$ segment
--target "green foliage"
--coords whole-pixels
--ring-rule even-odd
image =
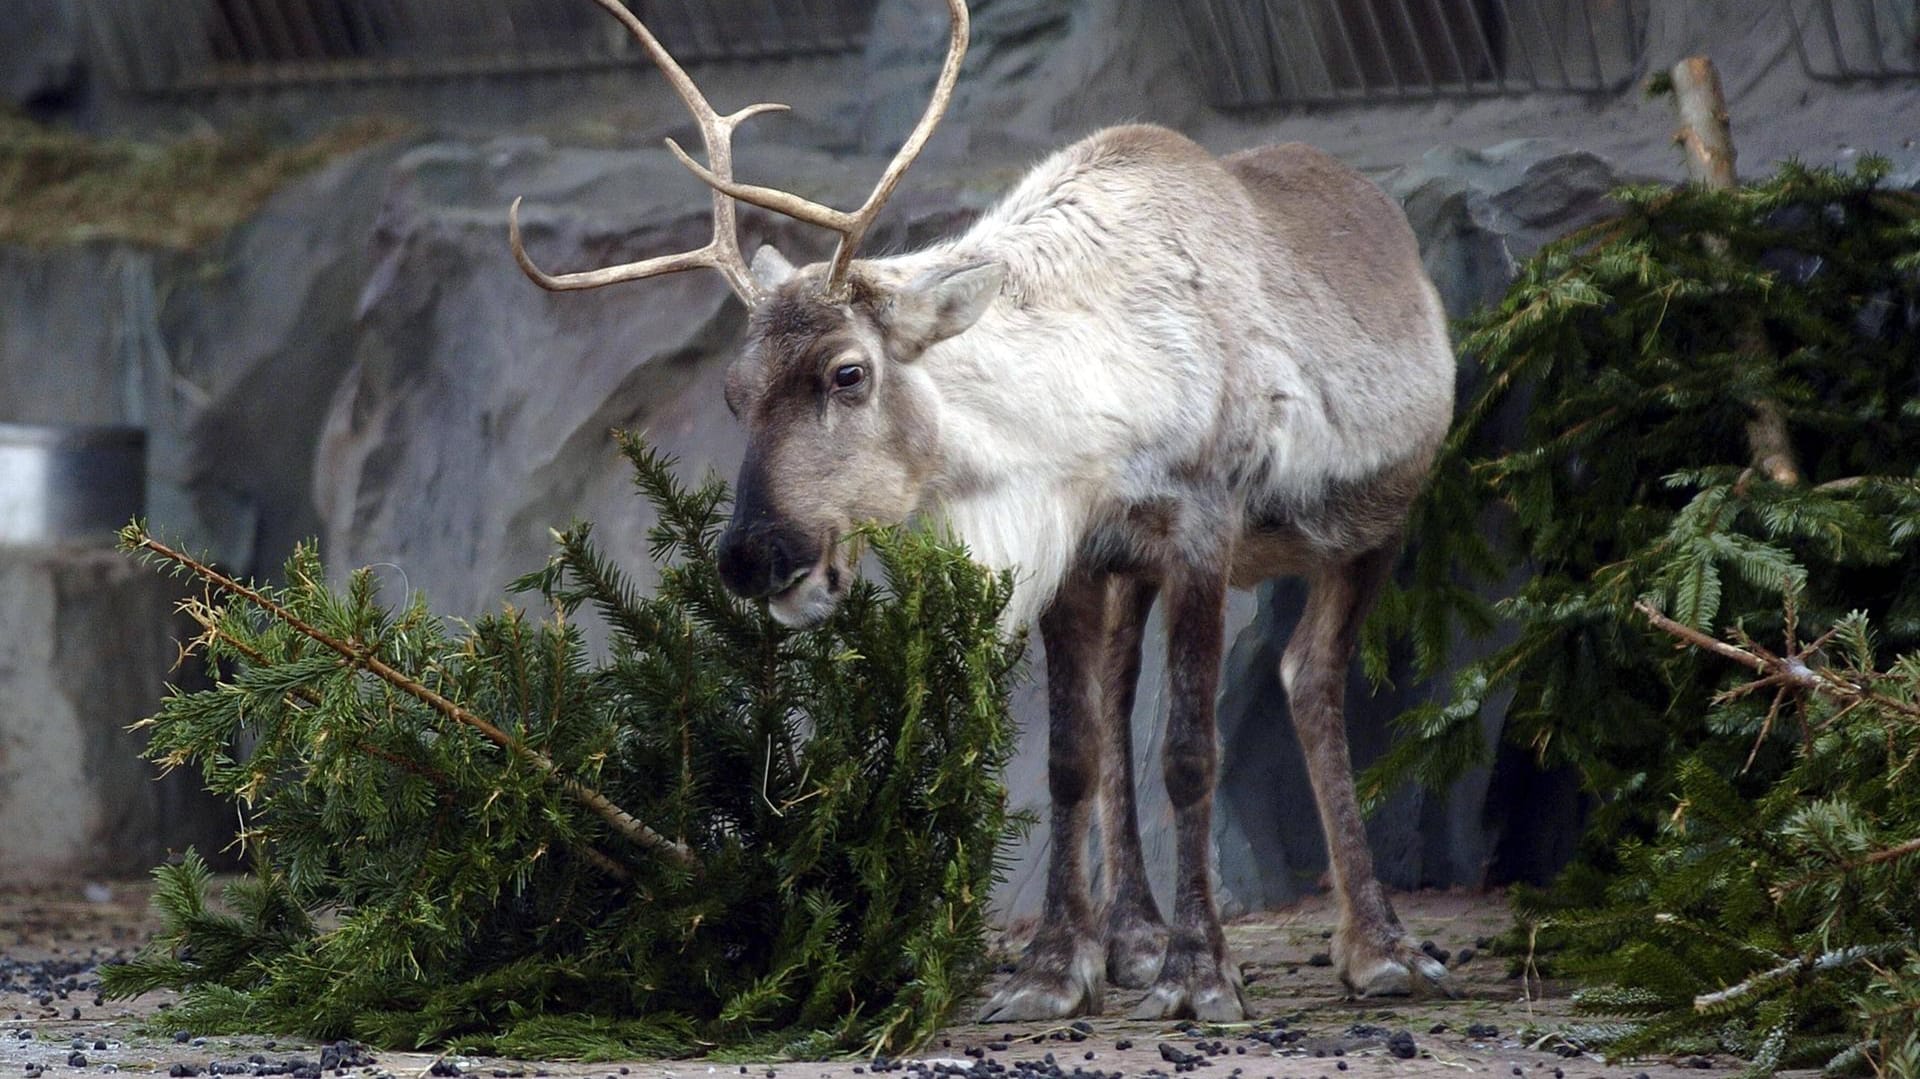
[[[1920,645],[1920,198],[1880,187],[1886,163],[1869,159],[1850,175],[1789,164],[1765,182],[1734,191],[1632,187],[1617,193],[1621,215],[1564,238],[1528,261],[1503,303],[1469,322],[1462,347],[1479,360],[1478,379],[1415,515],[1408,582],[1386,595],[1364,638],[1370,670],[1383,673],[1389,646],[1405,637],[1424,675],[1442,670],[1459,631],[1503,631],[1500,647],[1455,674],[1451,692],[1401,718],[1398,743],[1361,781],[1372,801],[1408,778],[1439,786],[1485,758],[1483,702],[1506,699],[1504,735],[1548,766],[1571,766],[1598,801],[1581,861],[1558,886],[1557,943],[1586,958],[1589,975],[1635,989],[1610,1004],[1654,1016],[1630,1044],[1646,1046],[1705,1029],[1692,1000],[1768,966],[1845,954],[1847,971],[1905,960],[1846,950],[1911,940],[1920,909],[1886,891],[1892,878],[1845,877],[1880,920],[1769,891],[1818,857],[1810,829],[1827,829],[1826,844],[1899,843],[1920,831],[1913,805],[1834,762],[1864,765],[1866,746],[1830,743],[1853,723],[1878,723],[1911,752],[1914,731],[1863,712],[1814,737],[1773,710],[1771,693],[1727,693],[1741,672],[1705,650],[1677,648],[1634,609],[1642,602],[1707,635],[1774,641],[1831,630],[1850,670],[1886,670]],[[1878,992],[1799,968],[1776,984],[1826,986],[1789,1006],[1773,988],[1731,1001],[1749,1054],[1807,1056],[1816,1034],[1860,1041],[1859,1013],[1844,994]],[[1757,417],[1778,416],[1800,466],[1797,483],[1758,469]]]
[[[151,721],[151,758],[167,766],[194,765],[242,810],[254,874],[227,889],[227,912],[214,911],[199,858],[156,870],[165,929],[143,956],[102,975],[109,996],[171,986],[187,991],[168,1023],[197,1031],[270,1030],[372,1042],[585,1058],[725,1051],[809,1056],[857,1047],[893,1052],[926,1038],[982,975],[985,912],[1011,821],[998,776],[1014,745],[1006,700],[1022,654],[996,627],[1010,587],[924,532],[884,531],[870,537],[887,581],[857,583],[824,629],[794,634],[722,589],[713,558],[728,492],[717,480],[688,491],[653,450],[623,435],[622,444],[660,518],[652,538],[662,583],[645,597],[593,548],[586,525],[558,535],[554,558],[516,586],[545,595],[555,615],[538,621],[512,609],[454,632],[417,601],[396,613],[383,608],[365,571],[332,592],[310,548],[293,555],[282,587],[186,605],[206,630],[197,644],[221,674],[214,689],[173,695]],[[598,793],[694,857],[689,866],[590,810],[584,790]],[[571,616],[583,603],[598,609],[612,632],[609,657],[594,663]],[[515,750],[455,713],[490,724]],[[133,530],[130,545],[165,551]]]
[[[1817,651],[1793,649],[1773,662],[1765,676],[1723,696],[1709,720],[1732,724],[1750,696],[1764,688],[1782,694],[1774,720],[1792,733],[1791,761],[1758,796],[1749,796],[1696,753],[1679,763],[1673,807],[1654,837],[1622,845],[1617,870],[1602,884],[1587,873],[1572,873],[1549,892],[1518,892],[1515,909],[1560,971],[1606,987],[1581,994],[1582,1010],[1623,1020],[1608,1048],[1616,1056],[1675,1047],[1730,1051],[1751,1058],[1750,1074],[1816,1065],[1837,1071],[1870,1062],[1892,1075],[1913,1077],[1920,1053],[1920,781],[1920,657],[1908,656],[1889,673],[1873,668],[1864,619],[1854,615]]]

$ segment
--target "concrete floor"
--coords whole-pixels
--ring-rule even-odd
[[[1342,1001],[1330,968],[1311,965],[1334,921],[1329,904],[1317,897],[1293,908],[1244,918],[1228,926],[1228,938],[1243,962],[1259,1019],[1251,1025],[1183,1033],[1176,1024],[1123,1020],[1139,994],[1109,993],[1109,1015],[1088,1020],[1080,1030],[1068,1025],[955,1025],[899,1070],[913,1076],[952,1075],[973,1063],[969,1048],[1016,1077],[1072,1076],[1074,1072],[1168,1077],[1175,1070],[1166,1057],[1196,1053],[1210,1062],[1193,1070],[1204,1079],[1345,1079],[1344,1072],[1366,1077],[1462,1075],[1628,1079],[1727,1074],[1740,1066],[1731,1058],[1658,1060],[1609,1065],[1595,1057],[1556,1055],[1549,1030],[1569,1015],[1566,985],[1532,983],[1529,995],[1504,958],[1484,955],[1455,968],[1461,999],[1389,1002]],[[178,1064],[205,1072],[210,1062],[319,1062],[320,1046],[297,1039],[245,1036],[175,1042],[163,1019],[171,995],[159,992],[130,1002],[95,1003],[91,973],[79,972],[70,990],[13,985],[0,990],[0,1078],[44,1073],[47,1079],[115,1071],[168,1075]],[[139,945],[152,929],[145,882],[90,886],[91,895],[54,891],[0,892],[0,984],[19,977],[21,965],[52,961],[81,966]],[[874,1071],[866,1061],[755,1064],[641,1061],[607,1064],[438,1057],[421,1053],[373,1052],[374,1062],[334,1073],[376,1079],[420,1079],[452,1065],[476,1079],[548,1076],[557,1079],[692,1079],[746,1074],[758,1079],[850,1079]],[[1424,893],[1398,897],[1395,904],[1412,933],[1454,953],[1506,928],[1507,908],[1500,894]],[[1280,1018],[1305,1036],[1280,1048],[1247,1035],[1268,1032]],[[1405,1030],[1415,1041],[1417,1056],[1399,1060],[1385,1046],[1390,1033]]]

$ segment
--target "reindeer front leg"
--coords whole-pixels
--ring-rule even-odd
[[[988,1002],[980,1017],[982,1022],[1039,1020],[1098,1013],[1103,1005],[1105,941],[1095,919],[1085,864],[1089,827],[1099,790],[1102,759],[1099,680],[1105,649],[1106,582],[1079,572],[1070,576],[1038,621],[1047,664],[1049,716],[1048,784],[1051,801],[1051,846],[1042,923],[1007,985]]]
[[[1143,577],[1114,575],[1108,584],[1107,643],[1101,713],[1105,723],[1100,826],[1107,892],[1105,908],[1106,968],[1110,984],[1140,990],[1152,985],[1164,961],[1169,933],[1150,889],[1140,840],[1133,766],[1132,716],[1141,664],[1141,646],[1148,616],[1157,592],[1157,582]]]
[[[1171,698],[1163,771],[1175,818],[1178,862],[1172,928],[1164,962],[1152,989],[1134,1012],[1135,1019],[1191,1017],[1206,1021],[1227,1022],[1243,1020],[1249,1012],[1240,973],[1228,953],[1211,891],[1211,812],[1217,771],[1215,702],[1223,645],[1226,571],[1224,560],[1180,566],[1166,577],[1165,592]]]

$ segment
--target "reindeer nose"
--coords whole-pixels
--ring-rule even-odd
[[[718,570],[725,587],[742,598],[761,598],[783,591],[805,576],[817,559],[807,552],[808,544],[787,531],[760,527],[731,527],[722,535],[718,552]]]

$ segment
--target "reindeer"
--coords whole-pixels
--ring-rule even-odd
[[[983,1020],[1033,1020],[1100,1012],[1106,983],[1149,990],[1135,1016],[1242,1020],[1249,1005],[1218,920],[1210,879],[1210,821],[1217,765],[1214,705],[1222,655],[1225,592],[1286,574],[1306,577],[1311,596],[1279,666],[1320,813],[1341,915],[1331,954],[1348,992],[1365,996],[1444,988],[1445,970],[1410,942],[1376,879],[1357,801],[1343,722],[1343,688],[1358,629],[1395,557],[1405,516],[1451,416],[1454,364],[1441,308],[1401,210],[1366,179],[1303,144],[1274,145],[1217,158],[1177,133],[1150,125],[1106,128],[1046,158],[962,235],[911,254],[856,259],[863,236],[947,109],[969,37],[966,0],[950,0],[951,44],[928,108],[862,207],[849,213],[732,178],[731,133],[743,119],[785,106],[761,104],[720,116],[648,30],[617,0],[597,0],[642,44],[700,124],[708,163],[666,146],[712,190],[714,235],[703,248],[598,270],[551,276],[526,254],[514,201],[509,240],[520,267],[548,290],[589,288],[702,266],[718,270],[749,310],[746,345],[727,373],[725,399],[748,437],[719,561],[726,586],[795,628],[825,620],[849,584],[849,538],[860,523],[938,513],[983,563],[1017,571],[1009,623],[1037,622],[1048,672],[1051,845],[1043,919],[1010,980],[984,1008]],[[1176,819],[1178,869],[1170,921],[1150,894],[1137,828],[1130,727],[1145,621],[1156,599],[1164,605],[1171,689],[1163,772]],[[797,269],[769,245],[745,262],[736,236],[736,199],[839,234],[830,260]],[[1085,862],[1096,809],[1103,840],[1105,903],[1095,905]]]

